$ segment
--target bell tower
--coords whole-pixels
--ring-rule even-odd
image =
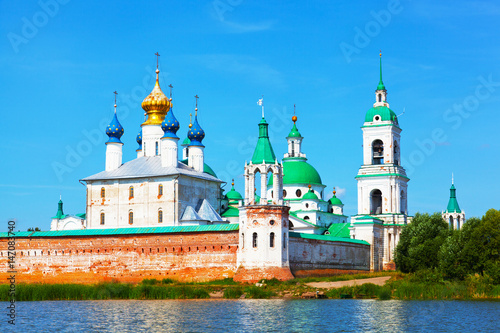
[[[385,268],[392,268],[387,265],[393,262],[393,251],[399,239],[401,225],[408,223],[407,193],[407,184],[409,180],[404,169],[401,165],[400,151],[401,131],[397,117],[394,111],[390,109],[387,99],[387,91],[382,79],[382,63],[380,54],[380,79],[374,94],[376,99],[372,108],[367,111],[362,129],[363,133],[363,162],[356,177],[358,184],[358,214],[352,217],[351,237],[368,241],[372,246],[372,269],[377,270]]]

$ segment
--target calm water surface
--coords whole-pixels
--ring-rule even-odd
[[[142,301],[126,300],[128,301],[65,301],[17,302],[17,318],[15,326],[9,325],[5,319],[6,309],[2,314],[0,325],[0,332],[419,332],[423,331],[446,332],[500,332],[500,302],[440,301],[411,301],[343,300],[181,300]],[[1,301],[0,305],[4,310],[8,303]]]

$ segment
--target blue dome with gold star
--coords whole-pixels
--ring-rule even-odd
[[[139,146],[138,150],[141,150],[142,148],[142,129],[141,129],[138,134],[136,138],[136,142],[140,145]]]
[[[162,130],[164,131],[164,135],[163,138],[179,138],[176,134],[180,127],[180,125],[178,121],[175,117],[173,113],[173,108],[171,105],[171,107],[165,118],[162,123]]]
[[[106,143],[122,143],[120,139],[124,132],[124,130],[117,118],[116,109],[114,115],[113,119],[106,129],[106,134],[108,135],[109,139]]]
[[[188,132],[188,137],[191,142],[190,141],[190,146],[203,146],[202,141],[203,140],[205,136],[205,132],[204,131],[199,124],[197,120],[197,116],[195,116],[195,118],[194,122],[192,126]]]

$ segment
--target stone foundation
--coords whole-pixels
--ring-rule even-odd
[[[233,277],[234,281],[240,282],[244,282],[253,283],[263,279],[269,280],[275,278],[281,281],[285,281],[295,278],[288,267],[278,267],[256,268],[252,268],[248,269],[243,267],[239,267],[237,271]]]

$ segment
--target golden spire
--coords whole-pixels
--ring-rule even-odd
[[[162,91],[160,87],[159,80],[158,57],[160,56],[158,52],[154,54],[157,56],[156,82],[154,87],[152,91],[144,100],[141,105],[146,113],[146,121],[141,125],[160,125],[164,119],[170,108],[171,104],[169,100]]]
[[[169,100],[171,103],[172,99],[172,95],[173,85],[171,84],[170,83],[168,87],[170,88],[170,95]]]
[[[193,125],[192,124],[192,113],[190,113],[190,122],[189,127],[190,129]]]

